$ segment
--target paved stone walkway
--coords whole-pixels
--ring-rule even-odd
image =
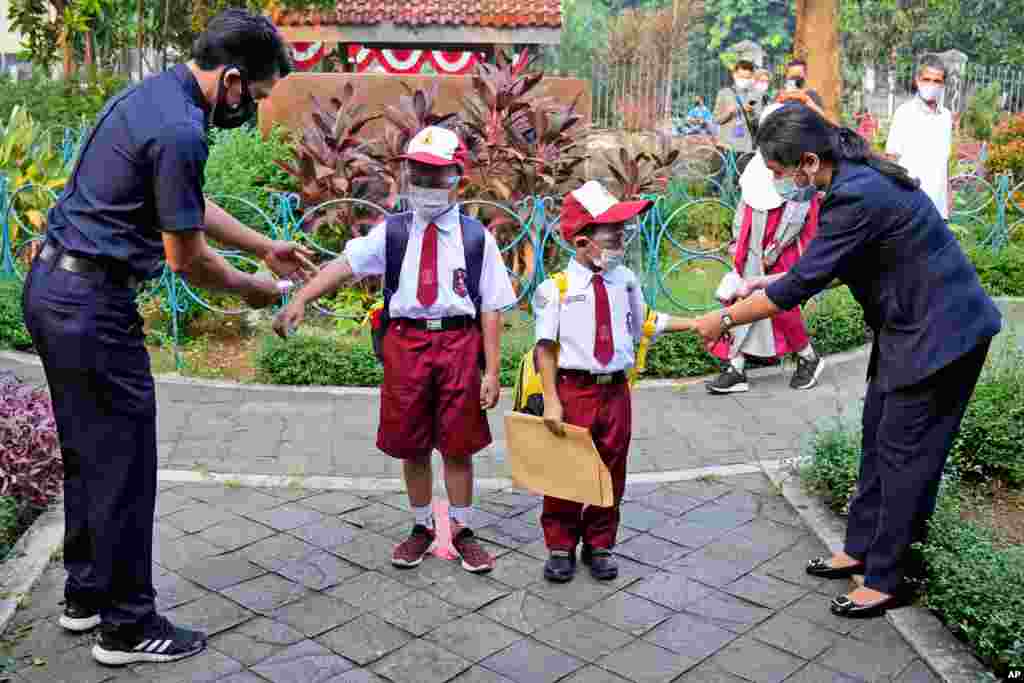
[[[629,487],[623,510],[623,533],[617,548],[622,576],[610,584],[598,584],[582,571],[571,584],[554,587],[541,578],[545,553],[538,524],[539,498],[514,491],[482,493],[477,531],[499,557],[496,571],[485,577],[469,575],[456,563],[430,557],[416,570],[396,570],[388,563],[393,544],[407,533],[410,522],[404,495],[161,484],[156,539],[158,605],[173,619],[211,632],[208,652],[175,664],[104,669],[90,659],[91,636],[68,636],[57,625],[64,574],[60,565],[51,566],[8,629],[4,649],[17,669],[7,680],[18,683],[182,682],[259,683],[555,683],[740,683],[744,681],[806,683],[869,681],[924,682],[937,680],[885,620],[855,623],[830,616],[827,600],[847,585],[813,579],[802,571],[807,559],[825,552],[763,475],[757,474],[720,479]]]

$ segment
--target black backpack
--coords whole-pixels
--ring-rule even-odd
[[[401,271],[407,247],[412,216],[411,211],[389,216],[385,223],[385,251],[384,300],[379,323],[372,333],[373,349],[378,359],[382,361],[382,344],[390,319],[390,301],[393,294],[398,290]],[[466,286],[476,313],[476,325],[480,324],[481,303],[480,284],[485,247],[485,227],[479,221],[460,213],[460,219],[466,266]]]

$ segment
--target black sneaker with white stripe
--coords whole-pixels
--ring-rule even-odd
[[[706,387],[710,393],[719,394],[740,393],[749,391],[749,386],[745,372],[738,371],[735,367],[730,364],[715,380],[706,383]]]
[[[175,626],[163,616],[156,616],[152,622],[134,635],[127,635],[123,632],[111,631],[102,633],[93,648],[92,653],[95,660],[104,665],[117,666],[142,662],[170,662],[190,657],[204,650],[206,646],[206,634]]]
[[[101,619],[99,612],[97,610],[72,602],[67,602],[64,610],[59,619],[60,626],[66,630],[76,633],[83,633],[91,630],[100,625]]]
[[[790,384],[791,388],[798,390],[810,389],[816,385],[825,365],[824,360],[817,354],[810,360],[797,356],[797,369],[792,378]]]

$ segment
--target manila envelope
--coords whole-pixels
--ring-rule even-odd
[[[599,507],[611,507],[614,503],[611,474],[599,455],[588,429],[565,424],[565,437],[554,436],[546,427],[542,418],[515,412],[507,412],[505,416],[506,438],[513,481],[518,486],[533,492]]]

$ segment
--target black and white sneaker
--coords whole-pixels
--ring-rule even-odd
[[[66,630],[76,633],[84,633],[91,630],[100,625],[101,621],[100,615],[98,611],[72,602],[67,602],[64,610],[59,619],[60,626]]]
[[[799,356],[797,358],[797,368],[790,383],[790,387],[797,390],[810,389],[816,385],[825,364],[822,358],[816,354],[813,359],[807,360]]]
[[[745,372],[740,372],[734,366],[730,365],[715,380],[711,381],[706,384],[707,388],[710,393],[719,394],[740,393],[749,391],[749,386]]]
[[[142,662],[172,662],[192,656],[204,650],[206,646],[206,634],[175,626],[164,617],[158,616],[137,635],[127,637],[116,632],[105,632],[101,634],[92,651],[93,658],[99,663],[110,666],[119,666]]]

